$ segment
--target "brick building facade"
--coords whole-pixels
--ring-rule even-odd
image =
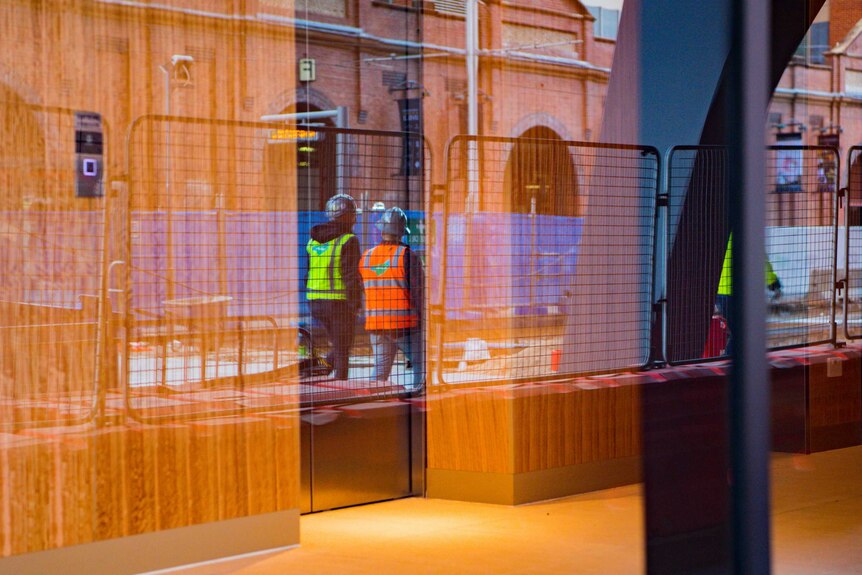
[[[468,100],[465,49],[465,2],[424,2],[421,8],[402,2],[373,2],[355,11],[318,6],[304,13],[307,35],[297,35],[297,56],[315,59],[319,79],[299,85],[297,99],[313,111],[326,105],[345,106],[350,127],[395,130],[404,128],[399,120],[399,100],[421,101],[425,138],[430,150],[432,185],[444,184],[446,179],[448,145],[454,136],[467,133]],[[614,42],[593,37],[593,17],[579,1],[550,0],[536,3],[485,2],[479,7],[478,74],[478,135],[511,138],[525,135],[562,140],[592,140],[599,131]],[[489,209],[510,208],[490,199],[482,207]],[[366,45],[372,37],[377,45]]]
[[[837,135],[843,158],[850,147],[862,143],[862,60],[862,9],[857,2],[832,0],[814,22],[827,26],[830,45],[818,48],[802,46],[785,71],[774,94],[769,108],[768,127],[772,141],[777,141],[779,134],[800,133],[800,144],[817,145],[823,135]]]
[[[0,152],[3,158],[4,208],[27,208],[34,204],[65,209],[95,209],[94,201],[74,197],[74,112],[83,111],[101,113],[104,135],[105,186],[109,187],[127,178],[128,159],[125,147],[129,127],[141,116],[156,114],[253,121],[269,110],[279,110],[293,97],[295,81],[293,3],[270,0],[244,0],[217,5],[197,0],[186,0],[156,5],[138,2],[68,0],[63,2],[35,3],[20,1],[5,2],[0,9],[0,26],[7,41],[0,59],[0,100],[6,120],[0,128]],[[208,198],[199,198],[197,207],[213,207],[219,194],[218,181],[204,187],[212,192]],[[239,197],[227,197],[229,207],[240,207]]]
[[[140,2],[70,0],[45,4],[14,1],[3,4],[1,26],[12,47],[0,56],[0,97],[7,120],[0,129],[6,206],[45,204],[82,206],[67,194],[71,176],[67,159],[74,110],[100,112],[106,131],[106,182],[126,177],[125,131],[141,115],[156,114],[253,121],[269,114],[342,109],[342,116],[321,121],[353,128],[394,131],[402,130],[400,101],[421,102],[433,184],[445,183],[447,142],[466,131],[467,107],[463,0],[431,2],[329,0],[296,4],[283,0],[238,0],[213,8],[210,3],[191,0],[156,5]],[[577,0],[546,0],[528,3],[493,0],[480,5],[478,87],[479,134],[494,137],[534,136],[562,140],[595,141],[600,126],[615,41],[594,36],[594,16]],[[858,2],[833,1],[821,19],[829,22],[830,50],[822,57],[803,52],[789,65],[769,108],[772,132],[801,130],[803,144],[817,144],[820,134],[839,133],[842,152],[862,140],[862,34]],[[299,59],[313,59],[317,73],[314,81],[295,81]],[[189,55],[195,60],[188,79],[170,64],[172,55]],[[256,207],[227,194],[227,206]],[[214,206],[216,191],[211,199],[200,197],[198,207]]]
[[[153,5],[143,2],[72,0],[38,5],[27,2],[7,2],[2,9],[4,37],[17,39],[0,59],[3,107],[8,119],[0,133],[6,185],[11,192],[3,200],[7,206],[38,204],[81,207],[64,190],[72,183],[67,159],[74,111],[96,111],[103,116],[106,144],[106,183],[126,177],[125,134],[135,119],[151,113],[257,122],[264,115],[342,109],[343,115],[320,121],[325,124],[362,129],[401,131],[399,100],[421,101],[425,133],[432,159],[431,180],[443,182],[446,144],[455,135],[466,131],[466,86],[463,2],[401,2],[332,0],[298,3],[275,0],[241,0],[216,6],[195,0]],[[537,3],[486,2],[480,8],[479,128],[482,135],[513,137],[528,134],[567,140],[592,140],[598,132],[614,42],[593,37],[593,16],[575,0],[549,0]],[[195,208],[215,206],[218,182],[202,186]],[[295,82],[299,59],[313,59],[316,73],[314,81]],[[170,64],[173,55],[190,56],[194,61],[188,70]],[[241,199],[224,193],[228,207],[254,207]]]

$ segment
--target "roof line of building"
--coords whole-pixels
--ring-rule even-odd
[[[161,10],[200,17],[231,21],[261,22],[306,29],[376,42],[388,46],[392,46],[420,51],[438,51],[464,57],[465,49],[442,45],[383,37],[367,33],[361,28],[294,18],[266,13],[258,13],[253,16],[227,14],[209,11],[177,7],[159,3],[148,3],[137,0],[96,0],[102,4],[115,5],[133,8]],[[610,69],[593,65],[584,60],[514,51],[507,53],[514,58],[523,61],[532,61],[610,73]],[[487,51],[480,51],[481,55]]]
[[[384,37],[367,33],[361,28],[320,22],[265,13],[259,13],[255,16],[261,21],[290,26],[297,28],[305,28],[315,31],[333,33],[355,38],[375,41],[383,44],[418,50],[429,49],[438,50],[460,55],[465,54],[465,50],[458,48]]]
[[[306,28],[310,30],[337,34],[349,37],[373,40],[383,44],[416,49],[417,50],[428,49],[444,51],[459,55],[465,55],[464,49],[426,43],[422,43],[382,37],[366,33],[363,29],[355,27],[294,18],[266,13],[258,13],[253,16],[226,14],[217,12],[178,7],[159,3],[149,3],[138,0],[97,0],[98,3],[125,7],[163,11],[201,17],[232,21],[261,22],[297,28]]]
[[[426,51],[437,51],[449,53],[455,55],[464,56],[466,52],[464,49],[441,45],[388,38],[366,33],[364,29],[267,14],[258,14],[259,18],[318,31],[339,33],[384,44]],[[610,69],[593,65],[585,61],[572,58],[561,57],[516,51],[504,51],[510,56],[517,59],[575,67],[608,73]],[[495,55],[500,50],[480,50],[479,55]]]
[[[848,32],[843,39],[836,44],[827,54],[840,55],[845,54],[852,43],[862,32],[862,19],[860,19]]]
[[[526,60],[570,66],[607,73],[610,73],[611,69],[594,65],[582,60],[564,57],[529,53],[517,51],[512,51],[507,54],[516,59]]]
[[[807,96],[828,99],[843,99],[857,101],[862,101],[862,94],[853,94],[845,92],[829,92],[812,90],[795,88],[776,88],[775,93],[779,95],[796,96]]]
[[[96,0],[99,4],[113,5],[133,8],[150,9],[155,9],[195,16],[219,19],[224,20],[249,20],[244,16],[231,15],[222,13],[188,8],[181,8],[164,4],[143,2],[136,0]]]

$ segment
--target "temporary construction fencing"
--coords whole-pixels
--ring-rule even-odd
[[[102,268],[106,251],[106,212],[104,199],[97,194],[76,197],[75,170],[79,149],[76,137],[79,115],[73,110],[2,100],[11,132],[19,138],[15,153],[4,157],[0,173],[4,185],[0,205],[0,388],[0,425],[2,429],[79,423],[94,417],[98,410],[99,391],[110,375],[98,349],[103,311],[100,306]],[[100,139],[90,151],[102,152]],[[108,125],[102,125],[102,133],[108,133]],[[102,156],[106,167],[110,158]]]
[[[374,380],[375,354],[361,314],[356,320],[347,381],[332,380],[325,355],[330,346],[305,297],[310,228],[325,221],[325,200],[337,193],[351,194],[359,207],[354,232],[362,252],[381,241],[377,221],[387,207],[404,207],[412,233],[405,239],[427,270],[428,321],[421,329],[434,368],[432,383],[503,382],[635,369],[656,364],[701,361],[727,350],[726,340],[710,346],[710,320],[722,294],[721,278],[731,230],[726,215],[727,155],[723,149],[703,146],[674,147],[664,163],[656,149],[533,138],[458,137],[448,145],[444,198],[439,211],[427,213],[431,162],[425,145],[417,156],[415,136],[389,132],[150,116],[137,119],[128,135],[126,177],[114,178],[104,197],[77,198],[73,205],[37,203],[3,209],[0,231],[2,269],[4,420],[12,425],[72,423],[117,410],[143,420],[184,418],[416,393],[427,366],[398,355],[390,381]],[[781,296],[764,281],[770,348],[834,342],[836,289],[843,302],[844,338],[860,337],[862,175],[859,168],[862,149],[852,148],[847,159],[848,187],[843,206],[838,153],[833,147],[781,147],[768,148],[766,257],[780,284]],[[38,165],[67,166],[38,176],[21,166],[13,183],[40,176],[68,190],[75,149],[65,141],[41,150]],[[71,112],[40,111],[66,135],[75,131]]]
[[[126,293],[126,394],[129,412],[140,418],[213,414],[213,404],[203,401],[166,410],[163,400],[152,398],[153,385],[175,390],[204,386],[211,388],[241,385],[278,385],[284,402],[322,403],[368,393],[384,396],[419,390],[416,380],[424,380],[424,360],[408,366],[400,360],[390,381],[371,381],[374,360],[360,317],[339,319],[355,334],[349,379],[335,383],[327,378],[333,360],[322,357],[331,346],[323,325],[310,314],[304,291],[309,259],[306,247],[311,226],[325,221],[324,204],[332,194],[350,194],[359,208],[356,229],[362,251],[380,242],[380,232],[375,225],[385,207],[399,206],[408,211],[412,226],[411,245],[417,257],[422,258],[426,156],[414,152],[415,137],[399,133],[148,116],[135,122],[129,136],[129,200]],[[296,386],[295,370],[306,377]],[[274,399],[261,405],[272,409]],[[414,375],[406,386],[408,370]]]
[[[432,297],[432,320],[441,326],[436,343],[438,358],[436,378],[439,382],[492,381],[560,376],[564,374],[634,368],[646,364],[649,359],[656,200],[658,191],[659,153],[651,147],[605,145],[529,138],[458,137],[450,143],[448,155],[447,192],[440,228],[444,230],[440,243],[432,248],[433,270],[440,280]]]
[[[834,287],[838,245],[838,151],[832,147],[772,146],[766,152],[766,265],[764,284],[768,347],[775,348],[835,342]],[[725,148],[708,146],[677,146],[669,151],[667,174],[668,206],[667,241],[667,276],[664,301],[666,312],[666,358],[672,363],[701,360],[724,355],[732,341],[733,326],[713,334],[708,328],[711,316],[727,321],[732,298],[730,246],[731,232],[727,214],[728,156]],[[824,165],[833,166],[828,180],[824,175]]]
[[[844,257],[840,258],[837,272],[839,276],[836,286],[838,294],[841,298],[843,321],[843,336],[849,340],[862,338],[862,146],[854,146],[849,149],[847,156],[847,188],[842,196],[843,202],[842,240],[839,245]]]

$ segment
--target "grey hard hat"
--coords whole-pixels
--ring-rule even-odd
[[[407,217],[404,211],[397,207],[392,207],[385,211],[381,218],[377,221],[376,225],[382,233],[400,237],[411,232],[407,225]]]
[[[355,217],[357,211],[354,199],[350,195],[344,194],[337,194],[329,199],[326,204],[325,209],[326,215],[329,221],[343,220],[347,216]]]

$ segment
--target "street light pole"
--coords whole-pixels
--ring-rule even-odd
[[[478,134],[478,89],[477,84],[478,62],[478,0],[466,0],[465,29],[465,54],[467,78],[467,95],[466,93],[468,124],[467,129],[469,138],[467,147],[468,159],[467,173],[468,179],[468,193],[465,207],[467,212],[474,212],[478,210],[478,158],[477,143],[475,138]]]
[[[164,187],[165,191],[166,227],[165,231],[166,235],[166,260],[167,268],[166,272],[167,282],[165,294],[167,300],[175,300],[175,292],[174,288],[175,276],[173,252],[171,196],[170,197],[171,161],[170,155],[171,145],[170,122],[168,119],[165,124],[165,156],[164,160],[165,178]],[[164,113],[167,118],[171,113],[171,76],[173,67],[169,70],[168,66],[159,65],[159,69],[164,75]]]
[[[466,5],[465,29],[466,49],[467,93],[468,119],[468,135],[473,136],[478,135],[478,99],[477,74],[478,62],[477,58],[478,46],[478,0],[467,0]]]
[[[177,72],[179,66],[185,77],[185,81],[188,85],[191,79],[189,69],[194,60],[192,56],[176,54],[171,57],[170,65],[159,65],[159,69],[164,75],[164,102],[165,114],[168,118],[165,122],[165,169],[166,233],[166,244],[167,274],[168,280],[166,288],[166,295],[168,300],[174,299],[175,273],[172,242],[173,238],[172,221],[172,199],[170,194],[171,188],[171,127],[169,117],[171,113],[171,81]]]

